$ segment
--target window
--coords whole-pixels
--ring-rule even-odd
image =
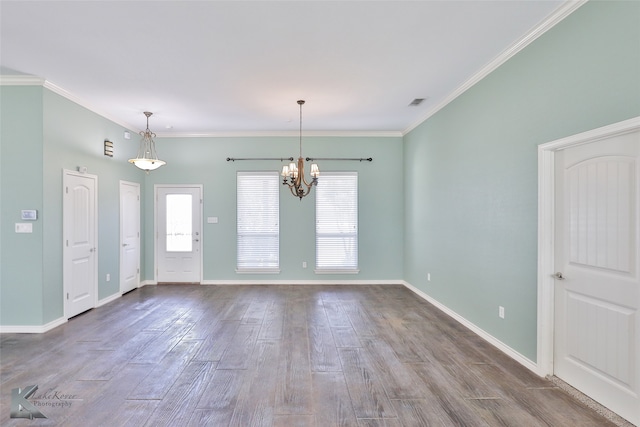
[[[237,272],[279,272],[279,176],[277,172],[237,172]]]
[[[192,194],[166,194],[166,252],[192,252],[193,239],[192,239]]]
[[[321,273],[347,272],[352,273],[358,273],[358,179],[357,172],[323,172],[318,181],[316,196],[316,272]]]

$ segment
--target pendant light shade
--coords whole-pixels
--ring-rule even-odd
[[[143,112],[147,118],[147,125],[145,130],[139,133],[142,138],[140,144],[136,158],[130,159],[128,161],[137,167],[149,173],[149,171],[154,170],[166,164],[166,162],[158,159],[154,139],[157,135],[149,130],[149,117],[154,113],[148,112]]]

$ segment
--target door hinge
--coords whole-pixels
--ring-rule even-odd
[[[66,188],[66,194],[70,193],[69,192],[68,189],[69,191],[68,185]]]
[[[69,298],[69,293],[67,293],[67,301]]]
[[[137,270],[137,274],[141,273],[140,272],[139,267]]]
[[[69,244],[69,242],[67,239],[66,241],[66,245],[68,248]]]

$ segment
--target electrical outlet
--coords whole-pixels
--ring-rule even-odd
[[[505,310],[503,306],[499,306],[499,317],[503,319],[505,318]]]
[[[427,281],[431,281],[431,277],[429,272],[427,275]]]
[[[303,261],[302,266],[303,268],[307,268],[307,262],[305,261]]]
[[[110,280],[110,275],[108,272],[106,275],[106,281],[109,282]]]

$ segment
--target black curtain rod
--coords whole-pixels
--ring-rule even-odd
[[[366,158],[313,158],[307,157],[305,161],[314,161],[318,160],[323,161],[332,161],[336,160],[343,161],[367,161],[372,162],[373,158],[372,157]],[[294,157],[284,158],[235,158],[227,157],[226,161],[237,161],[252,160],[283,161],[294,161]]]
[[[229,157],[225,160],[230,161],[235,161],[254,160],[268,160],[275,161],[273,160],[284,161],[294,161],[293,157],[285,158],[231,158]]]
[[[372,157],[366,158],[313,158],[307,157],[306,160],[307,161],[325,160],[330,161],[336,160],[353,161],[358,161],[362,162],[363,161],[367,161],[372,162]]]

